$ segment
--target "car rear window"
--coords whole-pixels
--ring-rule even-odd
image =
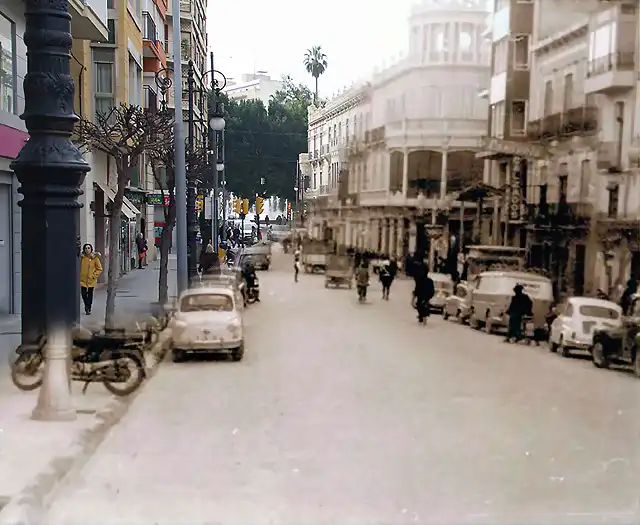
[[[229,295],[210,293],[212,294],[194,294],[183,297],[181,304],[181,311],[184,312],[209,311],[233,311],[233,300]]]
[[[615,320],[619,319],[620,315],[618,311],[604,306],[588,305],[582,305],[579,309],[580,315],[587,317],[591,317],[598,318]]]

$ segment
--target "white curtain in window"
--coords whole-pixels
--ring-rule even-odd
[[[95,90],[96,94],[113,94],[113,64],[109,63],[96,63],[95,72]]]

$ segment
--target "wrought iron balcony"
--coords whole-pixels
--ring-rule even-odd
[[[552,203],[540,202],[537,204],[527,204],[527,210],[526,217],[530,227],[544,229],[551,229],[565,227],[576,227],[585,226],[591,219],[593,212],[593,205],[589,203],[568,203],[563,195],[558,202]]]
[[[588,135],[597,133],[598,129],[599,115],[599,108],[590,106],[582,106],[580,107],[572,108],[560,113],[555,113],[539,119],[528,122],[527,127],[527,136],[533,140],[540,140],[556,138],[569,137],[575,135]]]

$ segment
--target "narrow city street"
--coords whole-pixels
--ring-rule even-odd
[[[246,352],[243,362],[199,359],[177,364],[166,362],[137,399],[124,420],[110,433],[83,471],[67,484],[50,510],[49,525],[111,524],[339,525],[352,524],[638,524],[640,473],[640,381],[623,371],[598,371],[586,359],[566,359],[549,353],[547,348],[505,344],[499,339],[432,316],[427,327],[419,326],[410,305],[410,281],[397,281],[390,302],[380,301],[378,283],[371,288],[369,304],[357,305],[355,290],[325,290],[323,275],[302,275],[299,284],[293,283],[291,256],[276,254],[272,271],[260,273],[262,300],[246,312]]]

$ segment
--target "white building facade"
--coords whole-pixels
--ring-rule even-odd
[[[240,82],[229,81],[224,91],[228,95],[230,99],[243,100],[261,100],[267,109],[271,98],[283,85],[282,81],[273,79],[264,72],[258,72],[253,74],[244,74]]]
[[[337,244],[403,257],[416,251],[430,256],[432,263],[449,255],[450,245],[474,218],[473,207],[466,207],[456,200],[461,191],[482,181],[483,161],[474,158],[487,127],[488,105],[476,95],[480,88],[487,85],[490,75],[488,49],[483,36],[487,15],[484,0],[423,1],[414,8],[409,19],[409,55],[392,66],[375,74],[367,84],[351,88],[320,108],[311,108],[309,115],[309,152],[312,174],[307,197],[312,203],[308,220],[314,235],[332,239]]]

